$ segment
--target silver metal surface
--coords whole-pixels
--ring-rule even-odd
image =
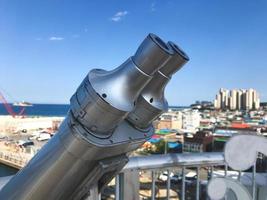
[[[86,127],[92,134],[96,134],[97,137],[109,137],[117,126],[126,116],[131,111],[132,111],[137,103],[136,101],[142,90],[151,79],[153,74],[169,59],[172,52],[169,46],[163,47],[162,40],[158,37],[156,35],[150,34],[142,43],[133,57],[131,57],[114,70],[108,71],[97,69],[92,70],[84,80],[71,100],[71,109],[78,121]]]
[[[223,153],[211,152],[213,153],[197,153],[175,154],[168,154],[145,156],[135,157],[131,157],[126,165],[123,169],[122,171],[125,171],[135,169],[142,170],[151,169],[155,169],[170,168],[176,166],[205,166],[220,165],[224,165],[225,162]]]
[[[196,200],[199,200],[200,196],[200,169],[198,166],[196,170],[197,175],[197,179],[196,192]]]
[[[225,164],[224,169],[225,177],[229,176],[228,175],[228,166],[229,165]]]
[[[97,200],[99,198],[98,185],[96,184],[92,186],[89,191],[90,195],[85,199],[87,200]]]
[[[215,178],[210,181],[208,187],[208,194],[211,199],[212,200],[220,200],[224,198],[226,193],[227,193],[228,189],[232,191],[234,193],[237,200],[252,200],[252,198],[246,187],[241,184],[240,182],[235,180],[228,177],[224,178]]]
[[[137,105],[135,109],[128,116],[127,120],[129,121],[137,127],[141,129],[145,129],[161,114],[168,109],[168,103],[164,95],[164,90],[172,75],[182,67],[189,59],[187,55],[175,44],[170,41],[167,45],[162,41],[161,43],[172,49],[173,53],[169,58],[155,74],[151,81],[147,85],[143,90],[141,95],[137,100]]]
[[[170,175],[170,171],[168,168],[167,173],[168,171],[167,184],[167,195],[166,195],[168,200],[170,199],[170,192],[171,184]]]
[[[182,168],[182,182],[181,195],[181,199],[184,200],[185,200],[186,187],[185,186],[186,176],[185,178],[186,169],[184,165]]]
[[[153,78],[148,84],[142,92],[142,94],[137,100],[136,109],[135,107],[134,111],[129,114],[127,118],[128,121],[133,124],[137,127],[141,129],[146,129],[162,112],[167,110],[168,108],[168,104],[164,96],[164,91],[165,87],[169,80],[170,79],[163,74],[157,71]]]
[[[171,59],[170,59],[165,63],[164,67],[160,68],[160,70],[158,70],[166,76],[171,78],[172,75],[182,68],[185,63],[189,61],[189,58],[183,50],[176,44],[172,42],[168,42],[168,44],[173,50],[175,52]]]
[[[238,181],[241,181],[242,170],[241,172],[239,169],[238,174]]]
[[[225,151],[225,159],[229,166],[234,169],[243,171],[248,169],[253,166],[256,161],[258,156],[258,152],[263,153],[261,154],[267,155],[267,140],[265,137],[256,135],[238,135],[234,136],[226,143],[224,153]]]
[[[147,75],[135,66],[131,59],[129,59],[119,67],[112,71],[96,70],[92,70],[82,83],[71,99],[71,110],[79,122],[85,126],[88,130],[90,132],[98,137],[109,137],[117,126],[135,106],[135,102],[141,91],[152,77]]]
[[[121,198],[121,193],[120,195],[121,187],[120,189],[121,186],[120,177],[119,173],[117,176],[116,174],[115,181],[115,200],[120,200]]]
[[[230,177],[220,178],[215,178],[209,183],[208,192],[211,199],[220,199],[224,197],[227,198],[233,194],[238,200],[253,199],[257,199],[256,188],[256,164],[258,153],[261,153],[267,155],[267,139],[261,136],[256,135],[252,135],[246,134],[248,135],[237,135],[233,137],[226,143],[224,151],[225,158],[225,162],[233,169],[238,171],[238,175],[237,180],[231,179]],[[252,173],[252,185],[251,183],[252,189],[252,195],[249,193],[248,189],[241,184],[242,178],[241,180],[242,171],[250,168],[251,166],[253,170]],[[228,190],[232,192],[228,194]]]
[[[136,172],[134,176],[129,176],[128,179],[131,184],[125,184],[123,189],[124,193],[129,194],[128,196],[124,196],[120,199],[122,200],[126,199],[133,200],[139,199],[139,186],[138,171],[147,170],[151,170],[151,200],[154,193],[156,196],[156,189],[155,178],[156,180],[155,172],[160,171],[167,168],[168,173],[173,170],[177,167],[181,167],[182,166],[184,174],[181,189],[180,187],[181,194],[180,198],[185,198],[185,186],[186,180],[185,182],[186,167],[199,167],[204,166],[203,167],[224,166],[224,157],[223,153],[187,153],[185,154],[174,154],[158,155],[139,157],[130,157],[128,163],[121,172],[126,176],[130,173]],[[171,184],[167,179],[167,198],[169,198],[171,194],[168,194]],[[131,198],[133,193],[135,194],[135,198]],[[199,157],[198,159],[195,157]]]
[[[130,170],[132,171],[128,171],[125,173],[120,173],[120,193],[119,195],[115,194],[118,196],[120,196],[120,200],[135,200],[139,199],[140,182],[139,177],[139,171],[135,170]]]
[[[128,112],[133,110],[135,101],[144,87],[150,80],[152,76],[145,73],[134,64],[132,58],[127,59],[122,65],[112,71],[108,71],[96,69],[91,71],[88,76],[91,84],[96,93],[100,96],[109,104],[115,108],[122,111]],[[152,66],[157,70],[157,65]]]
[[[225,172],[224,176],[227,177],[228,175],[228,164],[226,163],[224,167],[224,174]],[[229,190],[227,187],[226,190],[224,197],[224,200],[228,200],[228,196]]]
[[[214,167],[212,166],[210,167],[211,173],[210,177],[212,180],[214,173]]]
[[[127,120],[129,121],[137,127],[141,129],[145,129],[161,114],[168,109],[168,103],[164,95],[164,90],[172,75],[182,67],[189,59],[187,55],[175,44],[172,42],[165,44],[162,40],[160,44],[164,43],[165,46],[172,49],[173,53],[165,63],[163,63],[161,68],[155,74],[151,81],[147,85],[142,92],[141,96],[137,100],[136,107],[134,111],[129,114]]]
[[[151,189],[151,200],[155,200],[156,191],[155,178],[155,172],[156,171],[152,170],[151,175],[152,182]]]
[[[145,39],[139,47],[136,52],[133,58],[134,63],[143,71],[147,74],[149,75],[153,75],[157,70],[165,64],[170,57],[174,53],[172,49],[160,38],[154,34],[150,33]]]
[[[255,179],[256,173],[256,162],[252,168],[252,199],[255,200],[256,198],[256,186],[257,188],[256,183],[256,177]]]
[[[0,177],[0,190],[8,183],[13,176],[13,175],[10,176]]]

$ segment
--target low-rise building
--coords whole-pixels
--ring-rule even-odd
[[[193,133],[197,132],[200,125],[201,117],[200,112],[197,110],[186,110],[183,112],[182,119],[182,129],[189,132]]]
[[[183,152],[210,152],[212,151],[213,141],[213,136],[211,132],[209,131],[198,131],[192,138],[186,137],[184,139]]]

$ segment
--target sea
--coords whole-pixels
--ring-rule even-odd
[[[6,165],[0,163],[0,177],[3,177],[13,175],[17,173],[18,171],[17,169],[10,167]]]
[[[25,116],[65,116],[67,113],[69,109],[69,104],[34,104],[31,106],[24,107],[25,109],[24,113],[22,114]],[[0,115],[9,115],[9,114],[7,110],[4,105],[5,104],[0,104]],[[14,106],[11,104],[9,104],[9,105],[15,113],[19,114],[22,108],[18,106]]]
[[[25,110],[23,114],[25,116],[66,116],[70,106],[69,104],[34,104],[31,106],[25,107]],[[8,111],[7,110],[4,105],[0,103],[0,115],[9,115]],[[9,105],[15,113],[19,114],[22,108],[18,106],[14,106],[11,104],[9,104]],[[189,107],[185,106],[170,106],[168,107],[174,110],[182,110]]]

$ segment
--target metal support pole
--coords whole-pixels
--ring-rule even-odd
[[[214,170],[214,166],[211,166],[210,170],[211,170],[210,174],[211,172],[210,176],[210,180],[211,179],[213,178]]]
[[[255,162],[253,167],[252,168],[252,200],[255,200],[256,198],[256,178],[255,180],[256,172],[256,162]]]
[[[169,169],[167,170],[168,174],[167,185],[167,200],[171,199],[170,198],[170,188],[171,184],[170,179],[170,170]]]
[[[151,195],[151,200],[155,200],[155,172],[153,169],[152,174],[152,182]]]
[[[116,192],[115,196],[115,200],[122,200],[124,199],[125,183],[125,174],[121,173],[117,175],[116,174],[115,181],[115,192]]]
[[[229,165],[225,164],[225,177],[229,176],[228,175],[228,166]],[[227,200],[228,199],[228,189],[226,189],[227,191],[226,191],[224,200]]]
[[[185,200],[185,171],[186,169],[183,165],[182,170],[182,186],[181,199],[184,200]]]
[[[94,200],[98,199],[99,196],[98,191],[98,187],[99,186],[96,185],[92,186],[89,192],[89,196],[85,199],[87,200]]]
[[[139,177],[139,171],[137,170],[132,170],[122,173],[121,172],[120,183],[121,188],[120,195],[120,199],[123,200],[134,200],[139,199],[140,182]]]
[[[228,173],[228,166],[229,165],[225,164],[225,168],[224,173],[225,171],[225,177],[227,177]]]
[[[199,182],[200,176],[200,167],[198,166],[196,171],[197,173],[197,177],[196,192],[196,200],[199,200],[200,192],[200,180]]]
[[[116,175],[115,180],[115,200],[120,200],[120,186],[121,188],[120,184],[121,186],[120,179],[120,175],[118,175],[120,174]]]
[[[238,180],[240,183],[241,177],[241,171],[238,171]]]

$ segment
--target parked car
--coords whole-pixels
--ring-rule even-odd
[[[191,185],[189,184],[193,184],[196,181],[197,177],[196,173],[192,171],[193,172],[188,172],[185,176],[185,183]],[[181,173],[175,174],[172,172],[170,172],[170,181],[174,183],[178,183],[178,182],[182,181],[182,175]],[[168,177],[168,173],[169,172],[165,171],[161,174],[160,175],[158,179],[162,181],[167,181]]]
[[[180,182],[182,179],[182,175],[180,174],[176,174],[171,177],[171,182],[176,183]]]
[[[26,140],[20,140],[15,143],[20,147],[26,147],[31,145],[35,145],[34,144],[32,141]]]
[[[38,138],[41,132],[38,131],[34,131],[28,139],[31,140],[37,139],[37,136]]]
[[[52,136],[48,133],[42,133],[38,136],[40,137],[37,137],[37,141],[45,141],[50,139],[51,137]]]
[[[168,173],[169,172],[165,171],[161,174],[160,175],[158,179],[162,181],[167,181],[168,179]],[[170,172],[170,178],[174,176],[174,173],[172,172]]]
[[[197,175],[196,172],[192,171],[190,172],[188,172],[185,177],[186,177],[186,180],[190,180],[193,181],[197,179]]]
[[[32,141],[26,141],[21,145],[19,146],[23,147],[32,146],[34,145],[34,142]]]
[[[28,139],[31,140],[33,140],[39,138],[41,134],[50,134],[46,131],[34,131]],[[43,135],[42,137],[44,137]]]
[[[19,146],[20,146],[26,142],[27,141],[22,140],[18,140],[17,142],[16,140],[16,144]]]

